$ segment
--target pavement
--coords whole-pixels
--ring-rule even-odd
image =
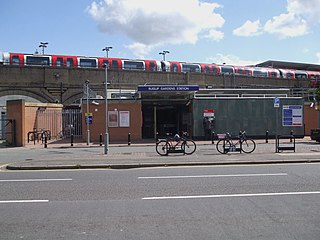
[[[104,147],[98,144],[74,143],[72,147],[70,143],[62,142],[49,142],[46,149],[42,143],[29,143],[25,147],[11,148],[0,148],[2,169],[13,170],[43,170],[66,169],[126,169],[144,167],[162,167],[185,166],[221,165],[248,164],[307,163],[320,162],[320,145],[308,137],[301,139],[296,139],[295,144],[295,151],[289,150],[278,153],[275,152],[275,140],[269,140],[267,144],[265,140],[255,140],[257,146],[255,151],[250,154],[235,152],[224,154],[217,153],[216,146],[209,141],[196,141],[197,149],[193,155],[171,154],[167,156],[159,156],[155,150],[155,143],[151,142],[133,143],[129,146],[125,143],[110,144],[108,154],[104,154]],[[281,140],[281,146],[293,146],[289,139],[285,139]]]

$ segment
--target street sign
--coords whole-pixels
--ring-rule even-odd
[[[277,97],[275,97],[274,100],[274,108],[279,108],[280,104],[280,99]]]

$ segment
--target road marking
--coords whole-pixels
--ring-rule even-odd
[[[184,176],[161,176],[143,177],[138,177],[138,179],[172,179],[191,178],[211,178],[230,177],[254,177],[273,176],[286,176],[289,174],[285,173],[275,173],[271,174],[236,174],[218,175],[202,175]]]
[[[8,200],[6,201],[0,201],[0,205],[2,203],[46,203],[50,201],[48,200]]]
[[[72,179],[70,178],[66,178],[68,179],[12,179],[0,180],[0,182],[40,182],[55,181],[72,181]]]
[[[223,198],[242,197],[250,197],[269,196],[276,196],[295,195],[303,195],[320,194],[320,191],[315,191],[313,192],[290,192],[270,193],[263,193],[243,194],[236,194],[216,195],[201,195],[195,196],[197,195],[191,196],[172,196],[152,197],[145,197],[141,199],[143,200],[161,200],[180,199],[192,199],[211,198]]]

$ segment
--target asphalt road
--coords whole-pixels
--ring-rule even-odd
[[[79,170],[57,171],[0,171],[0,239],[146,239],[282,239],[320,239],[320,164],[305,164],[217,166],[205,167],[149,168],[125,170]]]

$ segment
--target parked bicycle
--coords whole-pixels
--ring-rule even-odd
[[[160,139],[156,144],[156,151],[159,155],[163,156],[167,156],[170,153],[181,153],[189,155],[193,154],[196,150],[196,143],[192,140],[187,138],[188,134],[184,131],[181,137],[179,134],[175,134],[174,137],[170,137],[171,134],[167,133],[168,138],[164,139]]]
[[[224,154],[231,152],[238,152],[251,153],[255,150],[256,146],[256,144],[253,139],[247,138],[246,136],[246,132],[244,131],[240,131],[239,136],[238,135],[235,143],[234,140],[233,140],[230,133],[226,133],[216,144],[216,148],[219,153]]]

